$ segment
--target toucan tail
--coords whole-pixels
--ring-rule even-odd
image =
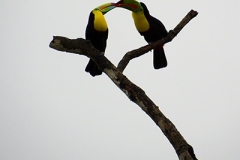
[[[153,64],[155,69],[158,69],[163,68],[167,66],[167,61],[163,47],[157,47],[159,48],[155,48],[153,52]]]
[[[93,77],[97,75],[101,75],[102,73],[102,71],[98,69],[98,67],[94,62],[94,61],[90,59],[85,69],[85,71],[90,73]]]

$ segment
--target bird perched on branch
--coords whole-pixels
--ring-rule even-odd
[[[149,43],[154,42],[161,39],[165,37],[168,33],[165,27],[161,21],[150,15],[149,11],[147,7],[144,3],[136,1],[137,0],[121,0],[115,4],[117,7],[121,7],[129,10],[132,11],[132,15],[136,29],[137,29],[141,36],[144,36],[144,39]],[[153,65],[155,69],[158,69],[163,68],[167,66],[167,61],[163,47],[164,46],[159,46],[156,48],[154,48],[153,55]]]
[[[90,40],[93,46],[97,49],[104,54],[106,48],[108,35],[108,28],[107,23],[105,19],[104,14],[105,14],[116,7],[115,4],[116,3],[106,3],[94,9],[90,12],[88,23],[86,29],[85,36],[86,40]],[[102,72],[95,63],[92,59],[90,59],[85,69],[85,71],[90,73],[93,76],[100,75],[103,73]]]

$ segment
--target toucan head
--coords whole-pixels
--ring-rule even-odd
[[[102,14],[105,14],[116,7],[116,3],[107,3],[103,4],[94,9],[94,10],[98,10],[102,12]]]
[[[136,13],[140,11],[140,10],[144,10],[143,9],[141,5],[140,2],[139,2],[135,0],[120,0],[120,1],[116,3],[116,4],[117,7],[121,7],[129,10]]]

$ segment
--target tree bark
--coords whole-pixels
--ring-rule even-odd
[[[195,11],[191,10],[179,24],[164,38],[158,41],[127,53],[119,63],[117,68],[103,55],[88,41],[84,39],[80,38],[76,39],[69,39],[65,37],[54,36],[52,41],[50,43],[50,47],[59,51],[63,51],[77,54],[84,55],[92,59],[98,66],[126,95],[130,100],[138,105],[151,118],[162,131],[168,139],[174,148],[180,160],[197,160],[192,147],[187,142],[176,128],[172,122],[160,111],[158,106],[148,97],[142,89],[133,83],[124,75],[122,73],[131,59],[138,57],[146,53],[157,46],[162,45],[171,41],[191,19],[199,14]]]

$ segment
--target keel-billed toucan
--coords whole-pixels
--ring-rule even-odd
[[[115,8],[115,3],[106,3],[92,10],[89,16],[88,24],[87,25],[85,35],[86,40],[90,40],[93,46],[97,49],[104,54],[106,47],[108,35],[108,28],[107,23],[104,16],[106,13],[114,8]],[[98,69],[98,67],[94,62],[94,61],[90,59],[85,69],[85,71],[90,73],[92,76],[101,75],[102,73],[102,71]]]
[[[136,1],[137,0],[120,0],[120,1],[116,3],[116,6],[124,8],[132,11],[132,15],[136,28],[141,35],[145,37],[143,38],[149,43],[154,42],[165,37],[168,33],[161,21],[150,15],[149,11],[144,3]],[[163,47],[164,46],[160,46],[156,48],[154,48],[153,64],[155,69],[159,69],[167,66],[167,61]]]

